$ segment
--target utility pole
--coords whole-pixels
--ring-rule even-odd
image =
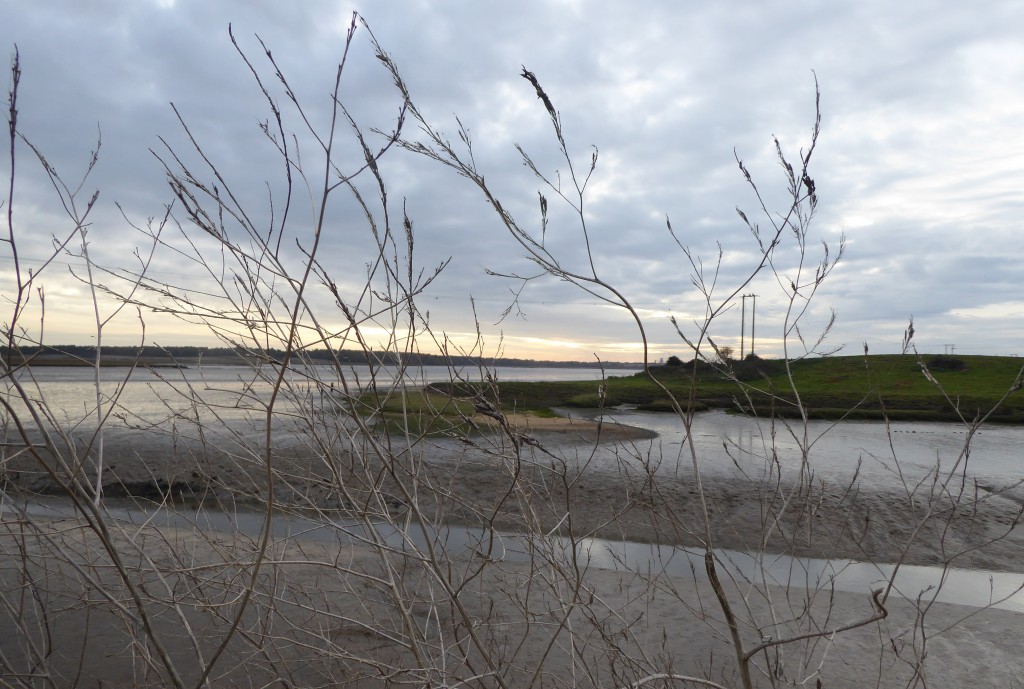
[[[751,338],[751,353],[752,357],[755,353],[755,333],[756,311],[756,294],[749,294],[752,298]]]
[[[741,361],[745,359],[745,324],[746,320],[745,309],[745,302],[748,297],[752,298],[751,341],[751,349],[750,354],[753,355],[755,347],[755,329],[756,307],[756,295],[752,293],[741,295],[741,302],[742,306],[741,313]]]
[[[745,352],[744,348],[745,342],[745,301],[748,295],[744,294],[741,297],[742,310],[741,308],[741,352],[740,361],[745,360]]]

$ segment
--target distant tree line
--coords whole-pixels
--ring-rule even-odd
[[[177,360],[190,363],[200,359],[207,359],[222,364],[236,361],[240,364],[251,363],[254,356],[244,348],[181,345],[177,346],[102,346],[100,357],[120,360],[137,358],[144,362]],[[401,360],[408,366],[472,366],[529,367],[592,368],[599,365],[592,361],[550,361],[529,359],[499,358],[484,359],[467,356],[449,356],[425,353],[402,353]],[[95,360],[96,348],[91,345],[60,345],[54,346],[19,347],[13,354],[6,346],[2,350],[5,360],[12,361],[33,358],[42,363],[60,360],[67,364],[78,362],[87,366]],[[303,355],[310,361],[328,363],[335,361],[351,365],[375,365],[396,366],[400,357],[392,352],[369,352],[362,350],[339,350],[335,352],[322,348],[304,351]],[[640,364],[624,362],[601,362],[601,366],[610,369],[638,369]],[[271,349],[262,351],[260,356],[278,360],[283,357],[284,351]]]

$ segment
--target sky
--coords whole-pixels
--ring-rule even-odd
[[[215,278],[234,288],[219,245],[194,225],[172,193],[164,166],[178,157],[206,185],[214,176],[190,143],[196,140],[255,228],[279,227],[285,205],[285,165],[260,125],[273,119],[261,83],[281,110],[295,184],[279,257],[294,278],[302,275],[302,251],[311,248],[324,178],[324,156],[313,135],[330,131],[334,83],[344,56],[338,98],[374,150],[395,127],[403,97],[374,51],[370,32],[395,62],[423,124],[407,112],[401,136],[424,142],[423,123],[440,133],[468,160],[458,124],[467,130],[477,170],[500,205],[565,270],[601,278],[590,292],[554,275],[519,281],[542,272],[472,180],[429,158],[395,145],[378,159],[400,260],[408,253],[401,218],[412,221],[414,276],[444,269],[417,294],[419,347],[429,352],[437,342],[488,356],[587,361],[639,361],[646,337],[650,359],[693,356],[685,341],[706,333],[719,345],[767,356],[898,352],[911,317],[919,352],[1024,355],[1024,31],[1024,3],[1005,0],[985,4],[873,1],[687,2],[408,0],[363,3],[165,0],[0,1],[0,44],[21,66],[13,200],[7,145],[2,166],[4,230],[11,210],[20,265],[36,273],[32,300],[17,327],[49,344],[96,342],[97,325],[80,234],[27,140],[74,191],[99,140],[99,160],[74,199],[79,212],[98,189],[85,231],[96,284],[125,285],[101,271],[133,270],[145,259],[149,276],[204,306],[223,304]],[[317,258],[346,305],[367,305],[366,276],[377,255],[369,222],[345,184],[329,196]],[[134,295],[144,305],[122,309],[98,292],[104,344],[219,344],[215,329],[163,313],[166,297],[148,290]],[[809,169],[818,202],[800,240],[785,226],[764,270],[757,241],[736,210],[741,209],[766,239],[789,209],[788,183],[774,141],[797,168],[815,127],[815,83],[820,91],[821,128]],[[338,173],[351,176],[364,165],[353,131],[342,117],[332,150]],[[307,304],[324,327],[341,332],[347,319],[325,286],[313,280]],[[374,179],[365,168],[352,178],[382,232],[386,221]],[[396,328],[386,311],[360,324],[367,343],[379,347]],[[546,107],[522,72],[534,73],[559,116],[569,160],[563,157]],[[0,249],[0,286],[9,304],[15,292],[15,259],[7,242]],[[841,259],[810,295],[809,280],[825,254],[834,259],[843,243]],[[170,220],[150,260],[147,222],[159,223],[170,203]],[[259,43],[267,46],[303,110],[291,105]],[[384,306],[388,282],[380,272],[371,280],[373,305]],[[581,216],[571,180],[585,178],[595,152],[598,160],[584,190]],[[517,145],[529,155],[550,186],[525,166]],[[361,18],[347,53],[344,49],[354,10]],[[644,328],[608,298],[627,300]],[[548,200],[548,224],[542,229],[539,192]],[[228,25],[261,82],[232,45]],[[13,83],[8,69],[0,80],[6,94]],[[744,177],[736,160],[741,158],[758,191]],[[69,237],[66,251],[43,263]],[[704,325],[709,303],[716,317]]]

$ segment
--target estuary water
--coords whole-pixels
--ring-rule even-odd
[[[256,371],[245,366],[218,365],[178,368],[137,368],[129,374],[129,368],[105,367],[100,369],[100,386],[105,405],[117,394],[119,404],[144,418],[157,418],[174,410],[187,408],[195,396],[241,412],[259,408],[259,403],[269,398],[270,386],[267,382],[275,373],[271,370]],[[453,370],[442,366],[429,366],[410,368],[404,371],[384,367],[371,371],[367,366],[347,367],[342,371],[344,381],[332,367],[319,366],[290,373],[285,379],[293,393],[315,392],[324,388],[359,390],[373,384],[384,388],[400,378],[409,387],[452,380],[453,375],[470,382],[481,380],[484,374],[480,369],[467,367]],[[19,373],[19,380],[33,397],[74,418],[87,416],[94,412],[96,401],[95,372],[89,367],[35,367],[30,377],[24,372]],[[549,381],[600,380],[603,372],[597,368],[507,367],[493,370],[499,381]],[[608,375],[633,375],[633,370],[609,370]]]
[[[883,586],[892,578],[897,596],[982,608],[991,607],[1024,614],[1024,573],[994,572],[902,564],[897,572],[893,565],[845,560],[828,560],[768,554],[759,555],[720,549],[714,551],[720,564],[734,580],[752,584],[843,591],[864,594]],[[639,571],[655,575],[705,579],[702,549],[590,538],[573,541],[558,536],[548,542],[556,558],[575,557],[581,566],[616,571]],[[209,510],[167,509],[158,505],[106,499],[105,508],[111,517],[133,524],[242,533],[256,538],[264,527],[264,514],[254,510],[238,509],[231,513]],[[447,525],[438,530],[433,527],[399,530],[389,524],[376,524],[373,528],[390,548],[424,550],[428,539],[454,557],[469,556],[486,549],[489,535],[479,529]],[[279,515],[273,521],[272,539],[280,541],[295,539],[342,545],[368,541],[365,525],[319,521]],[[0,503],[0,515],[24,513],[37,517],[59,518],[76,516],[74,508],[67,499],[43,497],[26,506]],[[497,533],[495,547],[489,551],[494,559],[514,563],[528,562],[533,555],[525,538],[520,534]]]
[[[863,486],[890,487],[894,481],[917,481],[937,470],[957,469],[968,480],[987,490],[1009,488],[1004,495],[1024,503],[1024,427],[986,426],[969,439],[967,427],[949,423],[898,423],[813,421],[805,428],[782,421],[757,420],[716,411],[698,414],[689,434],[674,415],[615,409],[604,412],[608,419],[658,432],[655,439],[636,441],[640,450],[660,457],[658,471],[674,473],[689,469],[688,445],[692,441],[705,474],[745,475],[756,480],[765,472],[765,456],[792,470],[800,462],[802,446],[810,447],[811,466],[819,479],[847,481],[857,475]],[[126,368],[101,369],[102,405],[109,406],[114,398],[125,419],[155,424],[211,412],[193,403],[198,397],[215,406],[218,418],[227,423],[249,420],[267,400],[271,387],[243,366],[205,366],[201,368],[137,370],[125,381]],[[899,584],[915,592],[944,580],[941,600],[979,606],[1009,596],[997,606],[1024,613],[1024,594],[1013,592],[1024,583],[1024,574],[973,572],[925,567],[903,567]],[[57,418],[87,426],[95,416],[96,394],[92,370],[85,368],[41,368],[19,381],[38,404],[46,403]],[[754,563],[744,554],[721,551],[720,556],[739,572],[765,572],[779,583],[792,583],[793,572],[816,581],[835,580],[837,588],[860,591],[888,576],[884,565],[836,561],[778,558],[769,563]],[[689,573],[696,555],[684,549],[591,539],[581,544],[592,566],[614,569],[624,566],[654,567],[670,573]],[[146,514],[126,503],[117,515],[132,522],[140,519],[208,521],[211,528],[258,529],[263,524],[259,513]],[[568,368],[508,368],[495,371],[499,380],[593,380],[596,387],[603,374],[600,369]],[[359,537],[346,527],[284,518],[275,525],[278,536],[333,540]],[[445,367],[423,367],[403,376],[407,386],[449,380],[451,372]],[[306,376],[295,374],[287,380],[295,400],[326,393]],[[454,547],[471,548],[481,535],[452,525],[441,536]],[[515,561],[525,549],[519,536],[505,535],[505,557]],[[359,388],[371,380],[369,369],[351,369],[345,384]],[[337,375],[326,368],[315,372],[328,387],[344,385]],[[64,509],[58,501],[44,499],[33,510]],[[395,371],[377,371],[378,386],[389,384]],[[467,380],[480,380],[479,370],[459,371]],[[630,371],[612,370],[607,375],[632,375]],[[566,414],[588,416],[580,410],[563,410]],[[400,541],[409,535],[396,533],[392,537]]]
[[[986,425],[971,436],[964,424],[940,422],[901,422],[889,424],[869,421],[810,421],[806,428],[793,421],[754,419],[717,410],[697,414],[689,437],[678,419],[670,414],[626,410],[612,410],[605,416],[611,420],[656,431],[660,435],[655,442],[662,460],[661,471],[670,471],[690,465],[688,445],[690,435],[705,474],[742,474],[756,479],[764,473],[766,456],[790,474],[800,466],[803,446],[809,448],[810,467],[817,477],[846,484],[856,476],[864,487],[886,487],[900,481],[916,482],[939,470],[942,474],[953,470],[984,489],[1004,489],[1024,481],[1024,426]],[[1024,489],[1009,492],[1024,504]]]
[[[716,410],[698,414],[689,435],[675,415],[614,408],[604,413],[610,420],[655,431],[659,437],[639,443],[644,451],[657,453],[660,461],[658,471],[674,473],[690,466],[688,443],[692,440],[705,473],[761,477],[768,456],[788,472],[799,465],[802,447],[810,447],[811,467],[818,478],[847,483],[856,475],[865,487],[892,485],[893,481],[917,481],[937,470],[955,469],[984,489],[1004,489],[1024,481],[1024,426],[986,426],[969,438],[966,426],[953,423],[902,422],[889,424],[861,421],[811,421],[806,429],[783,420],[753,419]],[[102,405],[109,407],[116,395],[118,415],[110,424],[156,425],[199,417],[208,422],[213,409],[221,423],[246,422],[261,413],[270,393],[270,385],[247,367],[222,365],[193,368],[136,369],[126,381],[127,368],[101,368]],[[44,367],[34,369],[32,379],[22,375],[21,381],[34,400],[48,405],[55,418],[85,427],[95,423],[96,394],[93,369],[74,367]],[[330,367],[316,367],[306,374],[294,373],[288,377],[289,396],[277,406],[284,413],[334,389],[360,390],[373,382],[379,387],[388,387],[399,373],[382,367],[372,374],[367,367],[346,368],[344,382]],[[493,372],[501,381],[547,381],[592,380],[597,387],[603,374],[600,368],[506,367]],[[451,380],[452,371],[446,367],[428,366],[406,370],[401,378],[407,385],[416,386]],[[479,381],[483,374],[479,369],[465,368],[454,372],[466,381]],[[603,372],[608,376],[632,376],[634,371],[613,369]],[[560,410],[567,415],[593,416],[581,410]],[[1008,492],[1024,503],[1024,490]]]

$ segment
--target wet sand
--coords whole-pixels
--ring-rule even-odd
[[[208,660],[228,628],[242,591],[256,581],[242,625],[213,674],[214,686],[259,686],[282,676],[299,686],[388,686],[388,682],[437,683],[441,677],[408,671],[424,662],[423,647],[436,650],[461,638],[448,655],[430,656],[454,677],[481,673],[483,648],[506,670],[509,686],[521,686],[534,676],[545,686],[627,686],[660,668],[736,687],[735,665],[726,625],[703,573],[670,575],[650,567],[631,572],[571,567],[544,552],[531,564],[494,559],[494,552],[437,561],[362,545],[311,543],[298,536],[272,543],[254,580],[259,549],[253,537],[182,528],[115,525],[114,534],[128,579],[145,585],[157,631],[188,684],[198,680],[197,652]],[[356,445],[333,436],[311,446],[281,428],[279,449],[267,456],[257,433],[240,429],[213,439],[112,433],[107,438],[106,493],[201,499],[208,504],[260,504],[272,483],[279,510],[353,508],[360,497],[386,496],[363,510],[401,520],[409,516],[500,528],[698,546],[710,536],[716,547],[822,557],[1021,571],[1024,537],[1013,527],[1021,509],[1017,496],[959,486],[913,492],[902,486],[868,492],[843,487],[716,477],[699,488],[692,471],[655,477],[650,433],[576,420],[513,417],[506,425],[467,440],[447,439],[386,439],[390,446]],[[22,600],[19,615],[8,605],[0,626],[27,632],[1,635],[0,650],[22,671],[25,637],[50,649],[49,664],[63,686],[78,672],[83,686],[162,686],[168,680],[152,648],[134,641],[140,625],[126,586],[95,533],[81,519],[37,520],[33,526],[5,517],[0,542],[0,577],[8,602]],[[826,687],[907,686],[920,671],[930,687],[1009,686],[1024,679],[1019,650],[1024,614],[915,600],[911,593],[887,599],[882,622],[764,654],[763,668],[779,662],[789,676]],[[740,616],[746,649],[763,641],[749,624],[782,636],[802,633],[792,620],[811,609],[816,631],[836,629],[877,614],[869,593],[833,592],[827,582],[785,587],[729,580],[726,593]],[[8,487],[54,492],[53,480],[23,462],[8,466]],[[441,582],[460,581],[460,606],[449,605]],[[411,624],[422,631],[425,646],[413,650],[406,637]],[[470,628],[483,630],[479,646],[467,641]],[[47,609],[46,632],[36,616]],[[405,669],[382,679],[383,668]]]
[[[808,483],[770,472],[758,477],[696,475],[688,463],[666,473],[652,433],[643,429],[589,420],[508,415],[502,423],[481,415],[474,419],[482,431],[465,439],[389,437],[379,444],[327,435],[310,439],[310,430],[284,427],[274,430],[275,451],[267,455],[260,430],[241,426],[173,435],[113,429],[106,434],[104,494],[114,497],[133,495],[156,500],[167,494],[206,501],[211,505],[262,504],[272,483],[274,498],[282,508],[352,509],[364,498],[387,496],[380,508],[392,516],[406,514],[415,499],[415,516],[432,523],[487,524],[518,532],[550,531],[650,543],[702,546],[710,540],[716,548],[755,550],[826,559],[846,559],[1015,572],[1024,568],[1023,490],[1019,486],[1000,489],[954,479],[950,484],[894,484],[883,489],[815,481]],[[7,463],[7,478],[16,487],[44,493],[63,492],[29,457]],[[89,484],[96,479],[86,464]]]
[[[366,545],[332,546],[295,538],[271,543],[237,634],[213,668],[212,687],[327,686],[380,687],[475,676],[482,672],[481,652],[467,640],[467,621],[482,635],[481,646],[501,668],[508,686],[524,686],[541,666],[537,687],[624,686],[660,671],[706,678],[728,687],[738,686],[728,631],[708,582],[701,574],[671,576],[652,569],[626,573],[585,567],[576,578],[571,568],[552,578],[555,561],[541,556],[532,564],[494,561],[481,571],[475,558],[444,561],[443,580],[460,582],[459,609],[448,604],[429,562],[386,555]],[[43,667],[56,686],[113,686],[158,687],[170,684],[152,645],[141,640],[139,621],[126,588],[95,537],[79,520],[61,520],[42,526],[57,536],[62,555],[45,557],[48,547],[8,521],[0,537],[0,583],[8,601],[17,603],[25,572],[35,583],[26,611],[15,619],[9,607],[0,614],[0,649],[11,671],[31,673],[22,641],[30,637],[48,654]],[[905,687],[921,672],[930,688],[1009,687],[1022,676],[1019,643],[1024,614],[938,603],[929,605],[894,596],[885,602],[885,620],[806,643],[794,643],[770,655],[790,676],[829,688]],[[141,527],[114,533],[131,579],[148,593],[146,608],[163,647],[187,686],[194,686],[203,666],[223,639],[249,581],[259,550],[250,538],[178,528]],[[762,640],[746,625],[754,622],[780,636],[808,631],[789,620],[812,610],[812,628],[828,631],[877,616],[869,594],[768,585],[749,589],[740,582],[728,582],[729,596],[741,622],[746,649]],[[417,672],[426,659],[409,648],[407,623],[415,625],[435,671]],[[387,561],[398,578],[401,607],[388,587]],[[125,605],[125,613],[107,603],[106,596]],[[45,633],[38,615],[46,609]],[[436,655],[447,642],[450,653]],[[756,686],[771,686],[762,676]]]

